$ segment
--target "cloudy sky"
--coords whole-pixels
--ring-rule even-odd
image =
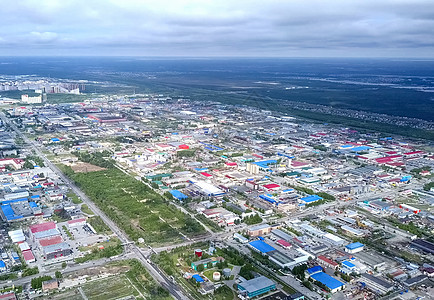
[[[11,0],[0,7],[0,55],[105,55],[160,56],[275,56],[290,57],[311,56],[430,57],[434,57],[434,0],[216,0],[26,0]]]

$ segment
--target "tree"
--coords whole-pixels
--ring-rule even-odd
[[[212,262],[208,262],[207,265],[207,269],[211,269],[213,266]]]
[[[55,273],[55,277],[58,279],[64,278],[63,277],[63,276],[61,272],[60,271],[56,271]]]
[[[204,266],[205,265],[201,264],[197,266],[196,270],[199,272],[205,271],[204,270]]]
[[[66,268],[67,264],[66,262],[62,262],[62,268]]]

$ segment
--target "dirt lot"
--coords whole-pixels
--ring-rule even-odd
[[[82,173],[89,172],[105,170],[105,168],[102,168],[98,166],[93,165],[88,163],[81,162],[77,162],[71,165],[71,167],[74,172]]]

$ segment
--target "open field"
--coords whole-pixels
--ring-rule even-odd
[[[89,172],[105,170],[106,169],[98,166],[83,162],[78,162],[70,166],[72,168],[74,172],[78,173]]]
[[[125,275],[111,277],[90,282],[84,285],[82,289],[86,296],[91,300],[113,300],[129,296],[139,296],[139,293],[134,286],[133,286]]]
[[[182,235],[193,236],[204,233],[204,228],[196,221],[189,216],[181,212],[174,206],[169,203],[160,195],[144,184],[114,168],[100,171],[84,173],[76,173],[70,168],[63,166],[62,168],[99,207],[129,235],[132,240],[136,240],[141,237],[148,243],[154,245],[165,243],[175,243],[181,241],[183,237]]]

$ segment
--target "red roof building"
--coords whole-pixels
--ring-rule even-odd
[[[31,250],[25,250],[27,251],[22,251],[22,254],[26,262],[35,262],[35,258]]]
[[[292,245],[288,242],[284,240],[277,240],[276,243],[285,248],[290,248]]]
[[[184,150],[188,150],[189,148],[189,146],[185,144],[181,144],[183,145],[179,145],[178,148]]]
[[[32,225],[30,226],[30,230],[33,234],[34,233],[45,231],[56,228],[56,224],[53,222],[47,222],[45,223],[38,224]]]
[[[212,175],[206,172],[201,172],[200,174],[205,177],[209,178],[213,176]]]
[[[322,255],[321,255],[317,257],[317,259],[320,265],[334,269],[338,267],[338,263]]]
[[[38,240],[39,244],[43,247],[49,246],[51,245],[55,245],[63,242],[63,240],[61,236],[59,234],[58,236],[50,237],[51,238],[42,239]]]
[[[279,189],[280,187],[280,185],[273,183],[271,184],[269,184],[263,185],[263,187],[269,190]]]
[[[14,292],[10,292],[0,295],[0,300],[17,300],[16,296]]]

